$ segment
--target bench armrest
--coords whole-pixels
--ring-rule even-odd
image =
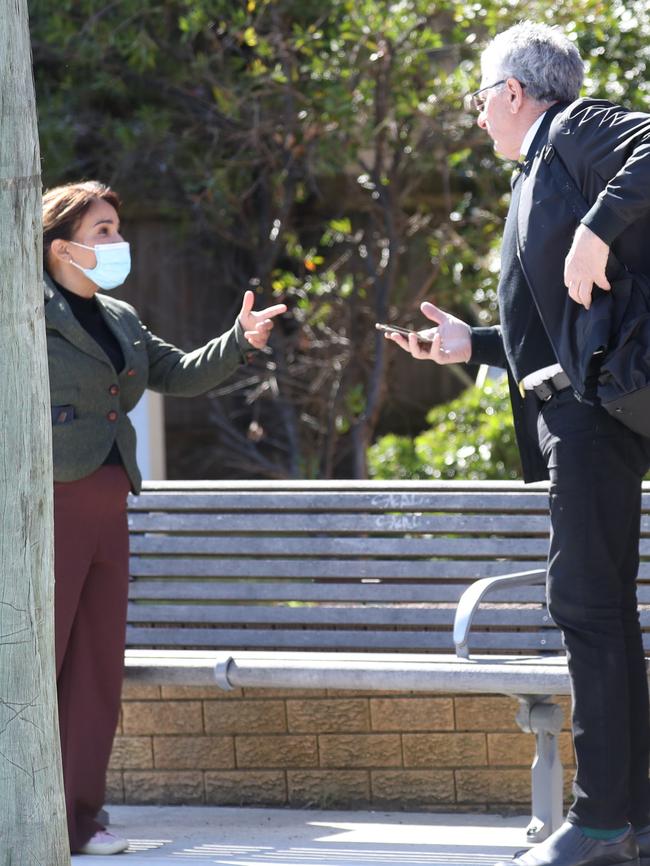
[[[459,601],[454,620],[453,638],[457,657],[469,659],[469,650],[468,641],[473,619],[485,595],[495,589],[499,589],[505,586],[514,587],[544,582],[546,575],[546,569],[537,569],[528,571],[490,577],[477,580],[466,589]]]

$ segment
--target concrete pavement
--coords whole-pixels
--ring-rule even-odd
[[[112,832],[129,839],[130,850],[112,860],[97,856],[76,856],[72,858],[74,866],[97,866],[112,862],[126,866],[188,866],[218,864],[222,866],[390,866],[491,866],[502,857],[508,857],[522,848],[527,817],[505,818],[495,815],[387,812],[367,812],[214,807],[141,806],[109,806]]]

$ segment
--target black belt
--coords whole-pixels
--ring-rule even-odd
[[[560,372],[536,385],[531,389],[542,402],[546,402],[553,396],[571,386],[570,379],[564,371]]]

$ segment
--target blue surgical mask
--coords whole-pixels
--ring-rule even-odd
[[[104,290],[112,290],[122,285],[128,276],[131,267],[130,246],[128,242],[120,242],[90,246],[70,241],[72,244],[94,251],[96,258],[96,266],[92,268],[83,268],[74,261],[70,262],[80,270],[93,282],[100,288]]]

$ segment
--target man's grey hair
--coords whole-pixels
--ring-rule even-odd
[[[481,57],[484,87],[492,82],[486,79],[493,76],[495,81],[512,77],[524,85],[526,95],[539,102],[572,101],[578,97],[584,75],[584,64],[576,47],[558,28],[531,22],[522,22],[497,35],[487,46]]]

